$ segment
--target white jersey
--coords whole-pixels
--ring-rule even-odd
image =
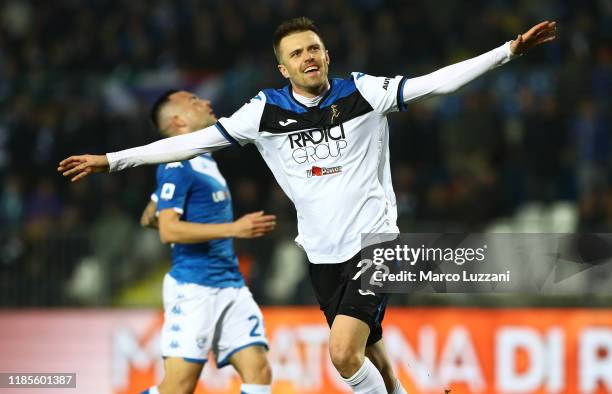
[[[405,109],[406,103],[452,92],[486,72],[506,63],[516,56],[511,53],[510,41],[479,56],[448,66],[426,75],[409,79],[398,77],[392,78],[376,77],[354,72],[349,80],[333,79],[326,95],[307,107],[296,100],[290,88],[264,90],[229,118],[221,118],[216,125],[191,133],[162,140],[143,146],[107,154],[110,171],[117,171],[138,165],[180,161],[233,144],[254,143],[282,188],[295,205],[298,217],[298,243],[302,245],[312,263],[339,263],[347,260],[360,251],[361,233],[396,233],[396,204],[390,176],[389,162],[387,113]]]
[[[361,233],[399,233],[396,223],[397,215],[395,196],[391,182],[388,145],[389,133],[386,114],[404,108],[402,89],[406,79],[398,76],[394,78],[374,77],[360,73],[353,73],[350,79],[331,79],[329,90],[316,106],[306,107],[294,98],[290,85],[282,89],[263,90],[229,118],[221,118],[217,126],[226,137],[241,145],[254,142],[281,187],[296,206],[299,232],[296,240],[305,250],[311,263],[327,264],[345,262],[361,250]]]

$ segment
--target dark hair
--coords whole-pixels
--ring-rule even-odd
[[[312,31],[320,37],[319,31],[312,20],[306,17],[299,17],[282,22],[276,30],[273,36],[273,47],[274,53],[278,61],[280,62],[280,58],[278,53],[279,45],[282,39],[290,34],[307,31]]]
[[[170,96],[180,91],[176,89],[171,89],[163,93],[155,102],[151,108],[150,113],[150,119],[151,125],[156,132],[163,132],[160,128],[159,121],[159,114],[163,105],[167,102]]]

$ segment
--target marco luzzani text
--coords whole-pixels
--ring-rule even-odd
[[[478,269],[472,266],[471,269],[451,273],[433,272],[430,266],[422,266],[428,263],[451,263],[462,267],[465,263],[480,264],[485,264],[487,245],[477,248],[439,248],[422,246],[415,248],[404,245],[396,245],[391,248],[374,248],[372,262],[375,267],[375,271],[372,275],[371,282],[511,282],[511,275],[509,270],[498,273],[488,273],[472,272]],[[398,272],[392,273],[384,269],[379,269],[384,263],[389,264],[407,263],[412,267],[419,263],[418,271],[402,270]]]

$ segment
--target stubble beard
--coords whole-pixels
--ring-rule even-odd
[[[318,96],[324,91],[327,86],[328,82],[327,75],[320,77],[320,79],[316,81],[309,81],[305,78],[302,85],[299,85],[299,88],[302,90]]]

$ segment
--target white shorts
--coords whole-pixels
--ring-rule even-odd
[[[229,358],[236,352],[250,346],[262,346],[268,349],[268,342],[265,334],[262,313],[247,287],[235,288],[216,288],[178,281],[166,273],[163,283],[164,320],[161,339],[163,357],[179,357],[191,362],[206,363],[209,351],[213,353],[218,369],[229,364]]]

